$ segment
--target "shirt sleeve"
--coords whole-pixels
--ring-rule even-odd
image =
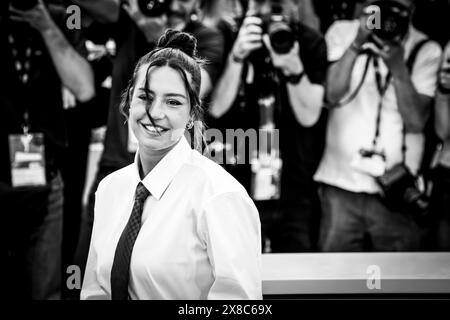
[[[328,66],[327,55],[327,49],[325,41],[322,35],[318,32],[306,26],[304,26],[301,32],[300,45],[300,55],[305,68],[305,71],[311,83],[318,84],[323,84],[325,80]]]
[[[109,295],[107,293],[100,285],[97,278],[97,256],[96,251],[93,245],[96,239],[98,231],[97,230],[99,223],[94,218],[94,222],[89,250],[88,258],[85,271],[83,283],[80,296],[80,300],[105,300],[109,299]],[[100,204],[101,204],[100,191],[102,183],[100,183],[96,193],[96,198],[94,212],[94,216],[97,217]]]
[[[215,279],[207,298],[214,300],[251,299],[256,300],[262,299],[262,277],[261,254],[261,231],[258,211],[250,198],[240,192],[230,192],[215,197],[205,205],[202,220],[202,232]]]
[[[434,97],[437,84],[437,76],[440,64],[442,52],[441,47],[435,42],[429,42],[424,45],[418,53],[416,60],[413,67],[411,79],[418,93],[431,97]]]
[[[327,32],[325,36],[325,40],[327,45],[328,55],[328,62],[334,62],[340,59],[355,38],[358,31],[359,24],[359,20],[346,21],[348,20],[338,20],[331,25]]]

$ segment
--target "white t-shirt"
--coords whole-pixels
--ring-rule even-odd
[[[133,299],[262,299],[261,239],[259,214],[254,204],[243,187],[221,167],[192,149],[184,137],[179,142],[142,181],[151,194],[145,203],[142,216],[142,225],[133,249],[130,265],[129,295]],[[96,193],[95,218],[86,271],[80,299],[111,299],[110,277],[113,260],[118,241],[128,221],[133,205],[136,187],[140,181],[138,170],[138,152],[134,163],[107,176],[100,184]]]
[[[364,83],[356,97],[346,105],[330,110],[328,122],[326,146],[322,160],[314,177],[316,181],[321,182],[354,192],[377,193],[381,190],[373,177],[355,169],[351,166],[351,162],[361,148],[372,150],[372,141],[375,135],[377,113],[380,96],[377,86],[373,64],[371,62]],[[402,160],[401,154],[403,121],[397,107],[397,101],[394,87],[392,80],[385,94],[381,113],[380,132],[377,145],[377,150],[384,150],[386,157],[386,165],[388,169]],[[430,41],[423,46],[416,57],[412,72],[412,81],[418,93],[432,97],[435,93],[437,77],[441,54],[441,47],[436,43]],[[352,21],[337,21],[330,28],[325,37],[328,47],[328,61],[334,61],[339,60],[355,38],[359,25],[359,20]],[[417,172],[423,155],[424,145],[424,134],[407,133],[406,138],[406,164],[413,173]],[[349,93],[353,92],[361,80],[368,55],[362,55],[357,58],[353,69]],[[427,37],[411,26],[404,44],[406,60],[414,46]],[[384,80],[388,72],[386,65],[379,59],[380,71]]]

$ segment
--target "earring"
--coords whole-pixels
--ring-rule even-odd
[[[193,128],[194,124],[193,120],[191,119],[190,119],[186,126],[187,130],[191,130]]]

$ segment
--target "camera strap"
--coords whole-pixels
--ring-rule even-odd
[[[378,106],[376,122],[375,135],[372,143],[375,150],[379,137],[380,133],[381,113],[383,105],[383,99],[386,92],[390,84],[392,77],[390,71],[386,76],[384,84],[382,82],[382,76],[380,72],[378,59],[379,58],[375,57],[373,62],[374,66],[377,88],[380,94],[380,100]],[[411,75],[417,55],[420,50],[430,39],[424,39],[416,44],[413,48],[406,62],[407,67]],[[405,164],[406,160],[406,153],[407,149],[406,142],[406,129],[404,123],[402,125],[402,144],[401,148],[402,156],[402,163]]]
[[[354,91],[346,98],[342,100],[335,103],[326,102],[325,107],[328,108],[335,108],[343,106],[349,103],[353,100],[355,99],[361,88],[364,83],[373,55],[366,53],[367,57],[363,73],[359,82]]]
[[[383,101],[384,96],[391,82],[392,75],[389,71],[383,83],[382,77],[379,66],[379,60],[378,62],[379,57],[373,57],[373,63],[375,74],[375,78],[377,86],[378,91],[380,95],[379,103],[378,103],[376,120],[375,133],[372,143],[373,149],[375,150],[380,135],[381,113],[382,113]]]

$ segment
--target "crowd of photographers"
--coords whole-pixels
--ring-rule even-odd
[[[2,241],[9,274],[7,285],[15,297],[40,299],[73,298],[76,291],[66,287],[68,265],[77,265],[84,272],[92,227],[96,187],[105,176],[131,163],[136,151],[136,141],[119,109],[120,98],[139,58],[151,50],[167,28],[183,30],[197,36],[199,55],[207,61],[203,71],[201,92],[204,103],[206,124],[226,137],[230,129],[242,132],[244,139],[214,139],[206,133],[209,153],[223,155],[221,163],[249,192],[260,212],[264,252],[450,250],[450,50],[448,28],[449,5],[448,1],[378,0],[361,1],[267,0],[29,0],[25,1],[9,0],[0,6],[0,106],[4,114],[1,127],[0,196],[6,228]],[[106,126],[103,150],[94,181],[90,187],[87,205],[83,208],[82,201],[92,129]],[[442,27],[436,30],[423,23],[429,17],[414,13],[414,7],[420,7],[419,13],[444,12]],[[256,132],[259,148],[253,149],[249,132]]]

